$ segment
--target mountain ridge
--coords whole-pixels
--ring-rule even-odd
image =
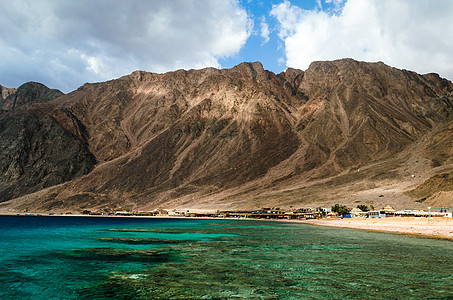
[[[51,117],[93,155],[97,164],[93,170],[63,183],[3,204],[4,208],[44,210],[81,210],[85,209],[110,211],[127,207],[142,209],[188,207],[238,209],[281,206],[328,205],[335,203],[359,203],[380,204],[393,201],[402,207],[422,205],[410,191],[439,172],[450,172],[453,153],[443,144],[451,139],[450,131],[453,84],[435,74],[422,75],[376,63],[357,62],[351,58],[326,62],[314,62],[304,71],[290,68],[279,74],[266,71],[260,63],[242,63],[230,69],[181,70],[160,74],[137,71],[117,79],[102,83],[86,84],[75,91],[46,102],[33,104],[33,109]],[[407,174],[412,167],[407,164],[415,157],[424,176],[417,178]],[[421,141],[430,134],[432,138]]]
[[[16,109],[21,109],[25,107],[30,107],[34,103],[38,103],[47,102],[64,95],[62,92],[56,89],[50,89],[44,85],[40,83],[34,82],[27,82],[18,87],[17,89],[13,88],[7,88],[1,87],[2,91],[2,98],[0,102],[1,106],[0,108],[8,111]]]

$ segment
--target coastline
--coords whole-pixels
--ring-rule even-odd
[[[267,219],[245,218],[230,218],[208,217],[172,216],[165,215],[147,216],[131,216],[109,215],[94,215],[72,214],[61,214],[33,213],[28,215],[24,214],[10,213],[1,212],[0,216],[29,216],[37,217],[41,216],[60,217],[85,217],[130,218],[151,218],[174,219],[196,219],[231,220],[271,221],[304,224],[309,225],[335,227],[355,229],[416,236],[426,238],[431,238],[448,240],[453,241],[453,218],[440,217],[442,218],[433,217],[430,219],[422,217],[406,217],[402,218],[396,217],[380,218],[382,219],[372,218],[357,218],[335,219],[309,219],[305,220],[289,219]]]
[[[320,226],[336,227],[356,229],[383,232],[397,234],[401,234],[417,236],[427,238],[443,239],[453,241],[453,218],[441,218],[433,217],[430,219],[422,217],[408,217],[404,218],[392,217],[387,218],[375,219],[356,218],[342,219],[319,219],[296,221],[305,224]]]

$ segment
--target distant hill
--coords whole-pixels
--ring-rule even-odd
[[[1,166],[0,190],[3,202],[33,192],[38,192],[1,204],[0,209],[49,211],[114,210],[129,207],[133,209],[176,208],[249,209],[263,207],[289,207],[328,206],[338,203],[354,206],[358,204],[372,204],[376,207],[391,204],[397,208],[427,207],[436,193],[453,189],[453,184],[449,177],[452,172],[453,83],[434,74],[423,75],[390,67],[382,63],[369,63],[343,59],[334,61],[312,63],[306,71],[289,69],[277,75],[264,69],[260,63],[243,63],[231,69],[218,70],[212,68],[156,74],[140,71],[108,82],[84,85],[72,93],[27,101],[33,104],[17,112],[2,113],[0,127],[2,156],[12,152],[8,149],[14,145],[17,155]],[[19,143],[10,129],[32,134],[35,144]],[[26,164],[18,161],[46,144],[59,146],[50,152],[44,148]],[[25,171],[36,166],[46,166],[46,174]],[[30,128],[29,121],[37,117],[40,130]],[[57,173],[58,180],[49,180],[42,184],[42,178],[52,178]],[[23,172],[13,172],[18,164],[23,168]],[[13,193],[9,186],[19,183]],[[18,186],[34,186],[27,190]]]
[[[36,108],[33,104],[42,104],[63,95],[61,91],[50,89],[40,83],[30,82],[22,85],[16,89],[7,89],[2,87],[2,95],[0,119],[0,170],[0,199],[4,201],[38,191],[47,187],[62,183],[89,172],[95,164],[95,158],[87,148],[86,142],[79,139],[60,124],[55,118],[63,112],[54,110],[50,113]]]
[[[50,89],[44,85],[40,83],[34,82],[28,82],[15,89],[0,87],[2,90],[2,98],[0,99],[1,109],[6,110],[12,110],[25,107],[29,107],[32,103],[36,103],[47,102],[64,95],[61,91],[54,89]]]

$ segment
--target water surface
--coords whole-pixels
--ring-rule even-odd
[[[0,299],[112,299],[298,299],[357,299],[420,299],[424,298],[449,299],[453,298],[453,242],[382,233],[277,222],[182,219],[79,217],[34,217],[0,216]]]

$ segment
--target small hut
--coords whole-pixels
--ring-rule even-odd
[[[360,209],[356,207],[357,208],[353,208],[350,212],[350,215],[353,217],[362,217],[366,215],[366,212],[365,212]]]
[[[392,207],[389,205],[388,205],[384,207],[383,210],[385,212],[386,216],[395,216],[395,214],[396,210]]]

